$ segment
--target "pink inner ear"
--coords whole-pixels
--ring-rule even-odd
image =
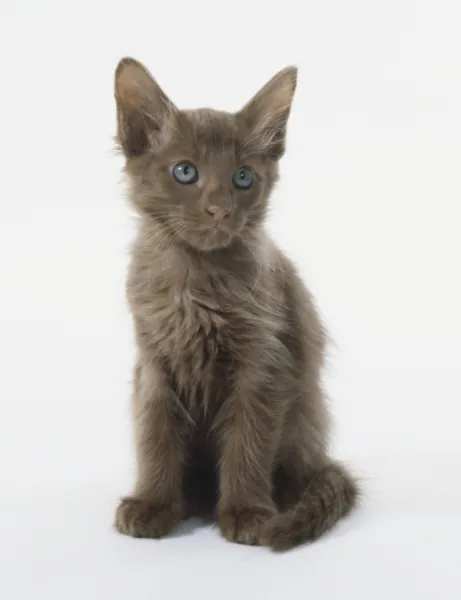
[[[288,67],[277,74],[250,100],[243,110],[253,121],[257,129],[264,129],[274,121],[278,121],[280,117],[284,122],[288,117],[296,86],[297,72],[296,68]]]
[[[120,94],[118,94],[119,98],[127,108],[138,108],[142,103],[142,96],[140,92],[132,88],[133,89],[125,90]]]
[[[139,73],[130,73],[131,69],[127,68],[124,72],[120,73],[117,79],[116,86],[116,92],[117,96],[122,103],[132,107],[136,107],[141,105],[143,98],[146,94],[147,90],[143,89],[143,82],[139,80]],[[136,74],[136,77],[132,76]]]
[[[144,118],[149,117],[158,124],[161,121],[166,117],[168,113],[174,111],[175,107],[150,74],[140,64],[127,64],[117,72],[115,86],[117,99],[121,110],[127,113],[138,111],[144,115]]]

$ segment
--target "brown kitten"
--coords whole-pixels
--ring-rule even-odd
[[[122,500],[116,512],[116,529],[131,536],[157,538],[166,535],[186,516],[211,512],[215,515],[221,531],[228,540],[282,550],[318,537],[350,511],[359,495],[356,483],[343,467],[328,457],[328,417],[320,376],[324,358],[325,334],[311,297],[291,263],[268,236],[263,226],[269,197],[278,176],[278,161],[285,151],[285,132],[296,84],[296,68],[282,69],[237,115],[205,109],[185,112],[177,109],[142,65],[127,57],[118,64],[115,79],[119,143],[125,155],[131,202],[141,217],[128,280],[128,295],[134,320],[138,350],[134,381],[133,414],[136,435],[137,479],[133,495]]]

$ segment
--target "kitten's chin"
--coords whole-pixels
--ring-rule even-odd
[[[212,251],[221,249],[226,248],[230,246],[233,240],[233,236],[227,232],[220,230],[217,231],[213,231],[208,233],[200,240],[199,244],[201,251]]]
[[[234,238],[234,235],[224,229],[217,227],[213,227],[199,232],[195,235],[188,236],[187,242],[198,250],[205,252],[208,252],[226,248],[230,246]]]

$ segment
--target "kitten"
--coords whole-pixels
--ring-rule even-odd
[[[213,514],[225,539],[241,543],[265,545],[280,551],[319,537],[352,509],[358,497],[358,487],[350,473],[328,457],[328,417],[321,379],[326,335],[311,297],[291,263],[266,234],[264,223],[268,200],[278,176],[278,162],[285,150],[285,134],[297,77],[296,68],[284,68],[236,115],[207,109],[178,111],[142,64],[125,57],[116,68],[115,81],[119,144],[125,155],[131,202],[140,217],[127,285],[128,296],[134,320],[138,352],[134,376],[133,415],[136,436],[137,478],[133,494],[122,500],[116,512],[115,525],[119,532],[136,537],[159,538],[168,534],[182,519],[194,514]]]

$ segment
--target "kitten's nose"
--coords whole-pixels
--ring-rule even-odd
[[[226,217],[230,215],[230,209],[215,205],[211,205],[206,208],[206,212],[213,217],[215,222],[218,224],[222,222]]]

